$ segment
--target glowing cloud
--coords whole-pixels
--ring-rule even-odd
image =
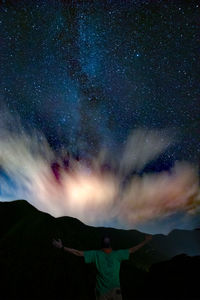
[[[197,170],[191,165],[187,163],[179,163],[169,172],[163,172],[155,174],[146,174],[142,176],[133,176],[124,184],[126,176],[132,171],[141,169],[170,145],[170,140],[158,131],[150,131],[138,130],[134,131],[128,140],[121,157],[118,169],[110,164],[109,168],[104,168],[105,163],[112,154],[103,152],[89,161],[83,159],[77,160],[64,150],[60,155],[54,154],[43,134],[36,132],[28,133],[23,130],[18,120],[14,127],[9,125],[14,122],[7,113],[6,118],[1,117],[0,130],[0,165],[2,172],[0,177],[1,201],[8,201],[16,199],[25,199],[38,208],[51,214],[56,217],[66,215],[78,218],[87,224],[96,225],[103,225],[114,219],[123,227],[133,228],[137,224],[142,224],[150,220],[172,215],[178,212],[184,212],[190,214],[199,211],[200,204],[199,189]]]

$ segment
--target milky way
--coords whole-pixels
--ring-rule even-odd
[[[100,166],[99,157],[104,153],[108,153],[109,160],[113,159],[117,176],[101,181],[102,186],[111,180],[114,193],[111,198],[116,196],[116,184],[120,185],[120,196],[127,205],[138,213],[126,218],[126,209],[120,207],[122,213],[116,223],[136,224],[140,220],[151,221],[167,228],[170,221],[173,227],[192,227],[194,216],[185,219],[179,206],[178,211],[182,214],[173,216],[174,211],[166,213],[166,205],[163,213],[158,203],[151,200],[152,214],[142,212],[131,199],[133,182],[142,190],[140,181],[145,182],[145,188],[159,188],[164,172],[173,173],[175,169],[184,176],[175,178],[186,187],[184,174],[195,174],[193,178],[195,185],[198,175],[200,144],[199,134],[200,130],[200,100],[199,70],[200,36],[199,32],[200,10],[199,1],[142,1],[87,1],[9,1],[3,0],[1,4],[0,22],[1,32],[0,40],[1,116],[1,137],[7,135],[7,142],[1,138],[1,199],[15,199],[20,195],[13,188],[12,184],[17,184],[19,189],[18,172],[32,169],[31,182],[38,178],[41,183],[39,171],[59,162],[61,152],[69,152],[74,162],[79,158]],[[23,148],[27,155],[23,169],[9,167],[9,163],[15,162],[18,156],[15,151],[6,156],[4,150],[17,147]],[[60,202],[60,211],[80,218],[80,204],[71,210],[63,209]],[[155,143],[145,151],[146,144],[144,136],[153,138]],[[33,190],[22,195],[34,204]],[[34,170],[33,152],[40,160]],[[148,207],[144,196],[140,207]],[[96,219],[100,225],[101,220],[94,214],[91,220]],[[165,215],[164,226],[158,218]],[[197,211],[186,204],[187,211]],[[23,190],[30,191],[26,184]],[[24,177],[19,184],[24,185]],[[32,144],[28,142],[33,135]],[[140,143],[144,148],[135,146]],[[197,201],[192,199],[192,206]],[[195,220],[195,227],[200,225]],[[47,189],[44,184],[43,190]]]

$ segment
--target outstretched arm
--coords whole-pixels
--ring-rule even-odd
[[[55,240],[54,238],[52,242],[54,246],[60,249],[65,249],[63,250],[71,253],[77,256],[84,256],[83,251],[81,251],[74,249],[66,247],[64,247],[62,242],[61,239]]]
[[[141,248],[152,239],[152,236],[151,235],[147,235],[145,238],[145,240],[139,244],[130,248],[129,249],[130,254],[135,252]]]

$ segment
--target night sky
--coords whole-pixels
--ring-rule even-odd
[[[182,167],[187,162],[189,170],[195,169],[198,174],[200,150],[200,86],[199,82],[200,68],[200,1],[145,0],[119,1],[114,0],[100,1],[63,1],[1,0],[0,25],[1,29],[0,42],[0,97],[1,119],[0,123],[1,147],[0,155],[1,181],[0,195],[2,201],[9,200],[22,196],[35,205],[42,209],[38,202],[33,200],[33,190],[26,194],[13,192],[22,184],[24,189],[25,176],[31,184],[37,176],[42,163],[47,159],[50,167],[59,160],[61,151],[69,151],[72,161],[87,160],[96,160],[98,165],[112,169],[112,175],[117,172],[124,193],[124,185],[137,175],[142,180],[148,176],[162,176],[163,172],[170,172],[178,162]],[[197,220],[197,212],[187,215],[182,207],[163,214],[146,217],[153,231],[167,231],[175,227],[188,228],[200,225]],[[38,147],[29,144],[28,152],[32,155],[21,157],[22,168],[15,162],[21,160],[18,146],[24,144],[27,139],[36,143]],[[23,177],[23,170],[34,168],[35,152],[44,158],[37,164],[38,168],[30,177],[30,171]],[[114,226],[124,221],[99,221],[95,223],[95,219],[88,223],[96,225],[106,224]],[[104,161],[97,159],[103,148],[109,153]],[[141,163],[137,164],[130,158],[131,152],[137,161],[145,156]],[[114,161],[115,167],[108,165],[111,156]],[[38,142],[44,143],[47,150],[43,151],[42,146],[38,146]],[[195,209],[199,204],[199,197],[195,196]],[[142,221],[138,228],[147,230]],[[69,214],[67,208],[58,214]],[[147,149],[148,156],[142,152],[142,148]],[[127,169],[127,160],[131,162],[131,167]],[[132,227],[136,226],[138,220],[132,222]],[[148,155],[152,150],[156,154]],[[49,153],[48,160],[44,153]],[[130,152],[123,149],[129,147]]]

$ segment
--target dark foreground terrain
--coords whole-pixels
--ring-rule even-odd
[[[0,299],[56,299],[79,300],[94,299],[94,290],[96,270],[93,265],[86,265],[83,259],[57,249],[52,246],[52,238],[60,238],[64,241],[64,245],[81,250],[99,249],[102,236],[107,232],[112,237],[114,249],[128,248],[142,241],[145,234],[135,230],[120,230],[109,228],[98,228],[87,226],[76,219],[69,217],[55,218],[36,209],[24,200],[9,202],[0,202]],[[175,230],[167,236],[161,235],[154,235],[152,241],[136,253],[132,255],[129,261],[124,261],[121,266],[120,278],[123,296],[123,300],[134,299],[200,299],[199,277],[200,265],[200,230],[189,231]]]

